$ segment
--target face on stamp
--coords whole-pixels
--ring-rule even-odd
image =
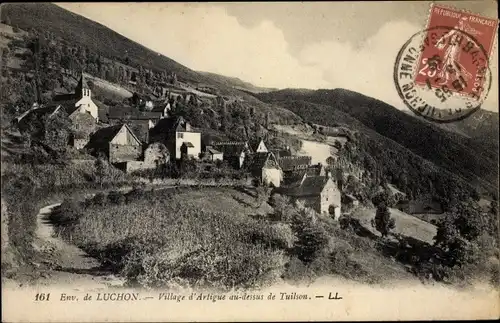
[[[484,18],[474,15],[437,6],[433,6],[431,12],[428,28],[412,36],[404,45],[398,54],[394,69],[394,80],[398,93],[408,107],[418,115],[430,120],[438,122],[451,122],[466,118],[479,109],[487,95],[491,84],[491,73],[488,63],[488,58],[493,48],[497,25],[497,21],[492,19]]]

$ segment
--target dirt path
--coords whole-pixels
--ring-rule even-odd
[[[43,254],[48,256],[44,262],[51,268],[37,284],[44,285],[70,286],[75,290],[85,287],[85,290],[92,289],[105,289],[111,287],[118,287],[123,286],[124,280],[101,268],[98,260],[89,256],[86,252],[76,246],[64,241],[62,238],[55,236],[55,231],[53,226],[47,218],[51,211],[60,204],[59,203],[46,206],[41,208],[37,216],[37,227],[34,247]]]

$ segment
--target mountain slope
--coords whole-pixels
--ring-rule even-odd
[[[220,83],[233,88],[245,91],[252,93],[258,93],[276,91],[276,88],[267,88],[256,86],[251,83],[243,81],[236,77],[230,77],[217,74],[209,72],[198,71],[198,73],[206,76]]]
[[[34,30],[42,34],[48,32],[52,34],[54,38],[61,39],[57,46],[63,46],[73,48],[77,46],[88,52],[95,53],[109,61],[115,62],[121,66],[128,65],[138,69],[142,68],[157,72],[176,73],[177,79],[192,88],[201,85],[216,88],[219,94],[244,102],[247,107],[255,108],[260,115],[270,114],[270,121],[281,119],[297,122],[301,119],[290,111],[264,103],[246,92],[234,88],[233,84],[229,84],[226,77],[210,74],[201,74],[190,69],[163,55],[149,49],[131,40],[100,24],[52,4],[46,3],[10,3],[1,6],[1,21],[7,21],[12,25],[27,31]],[[76,68],[73,72],[81,72]]]
[[[337,122],[333,116],[332,111],[340,111],[354,118],[368,128],[408,149],[417,155],[443,168],[480,187],[495,191],[498,186],[498,159],[496,150],[489,150],[484,147],[477,145],[477,141],[445,130],[433,124],[419,120],[383,102],[352,91],[341,89],[306,92],[287,89],[274,92],[257,94],[256,96],[266,102],[281,102],[283,107],[288,108],[308,121],[331,126]],[[301,100],[321,105],[304,109],[286,105],[291,100]]]
[[[248,100],[256,100],[242,91],[237,91],[223,81],[224,77],[214,75],[210,76],[198,73],[165,56],[129,39],[105,26],[50,3],[9,3],[1,6],[1,21],[8,20],[12,26],[25,30],[35,29],[43,32],[47,31],[53,33],[73,45],[80,45],[109,59],[124,63],[127,55],[127,64],[136,67],[141,66],[158,72],[165,71],[172,73],[176,73],[178,78],[195,85],[201,83],[215,86],[223,95],[237,95]]]

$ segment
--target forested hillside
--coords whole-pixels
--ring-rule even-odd
[[[494,192],[498,184],[498,163],[497,150],[487,148],[483,145],[476,145],[478,140],[462,136],[454,132],[447,131],[433,124],[419,120],[385,103],[358,93],[342,89],[322,90],[306,93],[293,90],[286,90],[256,95],[261,99],[268,102],[278,103],[304,118],[307,121],[327,125],[334,125],[344,118],[339,117],[339,112],[349,116],[373,131],[397,143],[423,158],[446,170],[484,190]],[[290,104],[292,100],[306,101],[315,104],[302,105]]]
[[[75,85],[75,78],[62,73],[67,71],[77,76],[82,71],[130,91],[144,95],[157,94],[161,87],[186,93],[195,93],[203,99],[198,102],[187,101],[178,103],[178,107],[174,113],[189,118],[195,127],[211,129],[236,139],[243,139],[255,134],[264,135],[266,122],[297,123],[301,119],[288,110],[267,104],[228,83],[225,77],[209,74],[198,73],[174,61],[124,37],[104,26],[51,4],[7,4],[2,7],[1,15],[2,21],[15,27],[16,33],[3,35],[8,43],[2,54],[2,60],[10,71],[3,71],[1,96],[4,103],[9,102],[5,109],[11,115],[18,115],[29,108],[34,101],[49,103],[55,94],[72,92]],[[129,103],[108,95],[100,95],[102,91],[94,91],[94,97],[107,105],[120,107]],[[205,94],[198,89],[209,88],[211,93]]]

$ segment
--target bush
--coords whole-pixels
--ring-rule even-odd
[[[177,283],[194,288],[198,287],[209,288],[214,288],[218,290],[226,290],[234,288],[260,288],[276,282],[283,271],[284,265],[284,254],[280,251],[267,250],[261,246],[238,242],[234,244],[218,244],[211,247],[203,247],[180,256],[176,256],[166,246],[160,249],[146,248],[137,248],[126,257],[123,274],[146,288],[155,288],[169,286]]]
[[[306,264],[305,264],[300,260],[297,257],[293,256],[285,266],[285,270],[283,276],[284,280],[299,283],[303,281],[309,281],[313,278],[311,274],[313,274]]]
[[[110,203],[120,205],[120,204],[124,204],[126,200],[124,194],[118,191],[110,191],[108,195],[108,199]]]
[[[93,204],[97,206],[105,206],[107,203],[107,197],[104,193],[100,192],[96,194],[92,199]]]
[[[51,213],[49,217],[51,221],[57,225],[62,226],[74,225],[79,219],[83,214],[83,209],[81,203],[75,200],[71,199],[65,199],[60,206],[56,207]]]
[[[125,200],[127,204],[135,201],[140,200],[145,196],[145,193],[144,188],[140,187],[136,187],[125,195]]]

